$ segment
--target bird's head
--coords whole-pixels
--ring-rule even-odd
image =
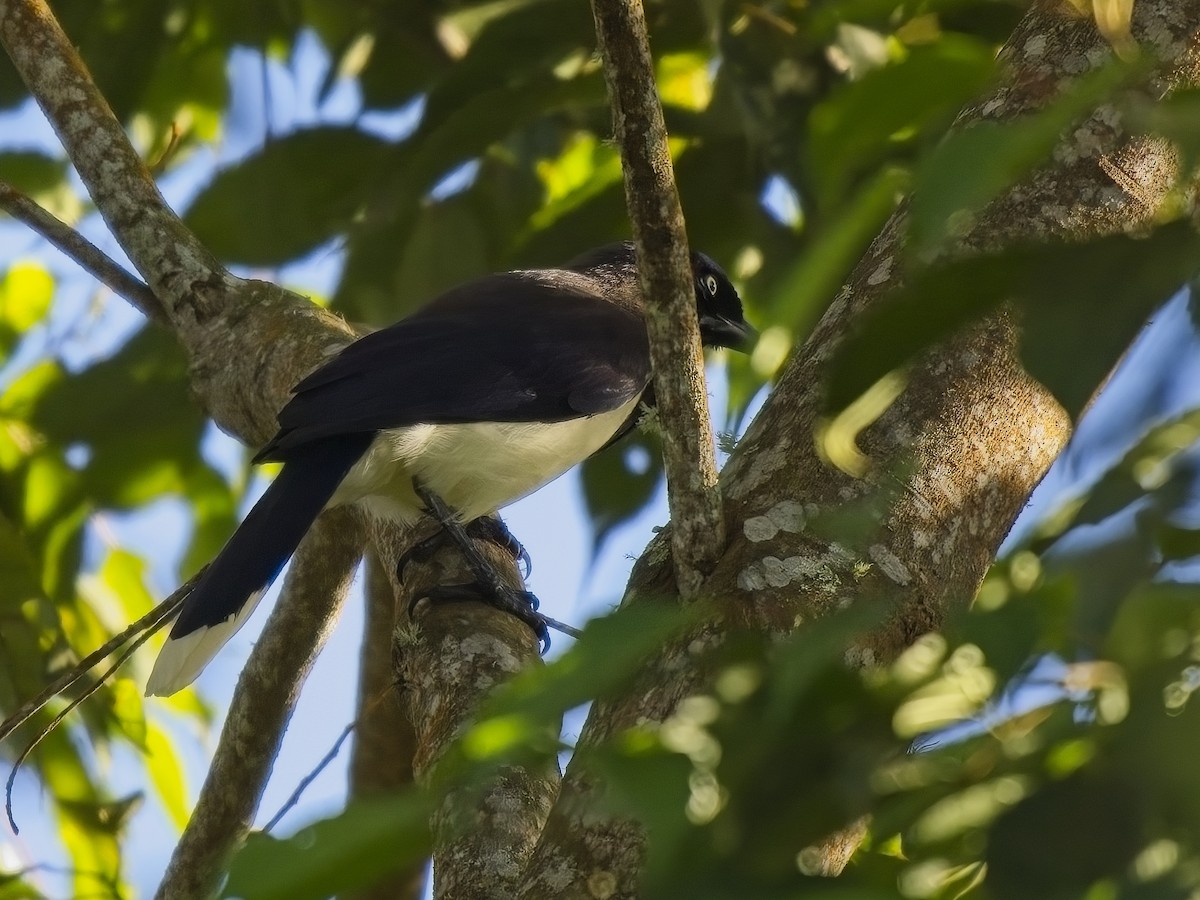
[[[757,336],[756,330],[745,321],[740,297],[728,277],[716,262],[703,253],[692,252],[692,260],[699,326],[702,344],[708,347],[722,347],[745,352],[749,350]]]
[[[691,257],[700,334],[703,346],[748,351],[757,337],[757,331],[744,320],[741,299],[729,278],[715,261],[704,253],[692,252]],[[638,276],[635,245],[631,240],[595,248],[566,264],[565,269],[581,273],[605,285],[605,292],[611,301],[639,312],[645,307]]]

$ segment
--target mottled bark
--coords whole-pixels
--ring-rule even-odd
[[[516,886],[557,793],[560,777],[555,756],[548,755],[525,764],[506,765],[485,785],[438,782],[437,766],[450,746],[471,725],[480,699],[494,686],[540,660],[538,640],[530,628],[512,616],[475,601],[431,604],[421,599],[436,585],[471,583],[473,579],[456,550],[446,546],[426,560],[410,560],[403,569],[403,580],[397,577],[397,543],[381,525],[373,535],[383,569],[392,576],[401,613],[393,645],[393,663],[402,698],[417,735],[412,764],[419,783],[434,787],[440,802],[432,821],[434,832],[434,897],[450,900],[505,900],[516,895]],[[480,542],[480,548],[514,588],[524,587],[511,555],[494,544]],[[406,611],[418,600],[411,619]]]
[[[863,314],[897,286],[904,217],[901,211],[875,240],[808,341],[791,357],[771,398],[739,445],[722,476],[729,543],[703,594],[721,599],[731,622],[781,635],[855,597],[881,597],[897,605],[888,625],[846,650],[848,664],[883,663],[970,599],[1017,514],[1067,440],[1071,422],[1054,398],[1024,372],[1016,356],[1017,326],[1006,314],[976,325],[922,358],[909,374],[908,387],[884,415],[859,437],[860,448],[873,462],[873,475],[859,480],[824,463],[813,448],[826,368],[840,340]],[[1152,219],[1176,177],[1174,154],[1157,142],[1126,136],[1111,109],[1103,109],[1065,135],[1049,164],[988,208],[962,243],[964,248],[998,247],[1016,238],[1079,238],[1123,231]],[[573,762],[523,888],[523,896],[591,897],[596,879],[603,876],[606,898],[635,898],[644,837],[633,822],[596,816],[593,802],[604,788],[595,777]],[[1046,104],[1069,81],[1109,60],[1111,51],[1091,21],[1044,2],[1029,12],[1002,54],[1007,76],[995,93],[964,112],[961,124],[984,118],[1007,119]],[[662,651],[628,694],[595,705],[580,742],[589,745],[636,723],[661,721],[704,680],[695,663],[696,650],[719,640],[727,622],[715,623]],[[1164,61],[1164,77],[1149,90],[1196,82],[1198,7],[1160,0],[1136,5],[1133,36]],[[854,551],[823,540],[804,528],[813,515],[871,493],[894,475],[902,461],[910,473],[871,543]],[[668,538],[660,534],[636,566],[625,602],[675,593]],[[852,828],[813,869],[834,873],[843,865],[855,840]]]
[[[677,579],[683,597],[693,597],[721,555],[725,540],[699,330],[695,312],[695,290],[686,236],[648,40],[641,0],[593,0],[593,10],[617,139],[621,149],[626,200],[638,253],[640,280],[647,299],[646,312],[657,414],[661,427],[671,520],[674,526],[672,547]]]

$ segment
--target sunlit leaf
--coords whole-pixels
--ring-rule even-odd
[[[181,831],[187,824],[190,814],[189,800],[184,779],[184,767],[170,735],[151,720],[146,729],[146,753],[145,762],[154,790],[174,825]]]
[[[53,277],[41,266],[32,262],[22,262],[10,266],[0,284],[0,362],[6,357],[27,330],[42,320],[50,308],[55,288]]]

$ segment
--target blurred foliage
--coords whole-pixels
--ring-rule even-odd
[[[1200,553],[1200,533],[1180,514],[1200,425],[1192,412],[1153,429],[1087,493],[1056,512],[989,577],[973,610],[884,670],[847,672],[843,648],[875,613],[852,609],[780,643],[734,634],[710,657],[712,691],[687,699],[668,723],[620,735],[588,755],[612,785],[610,803],[650,824],[649,897],[1186,897],[1200,889],[1200,785],[1195,774],[1192,694],[1200,684],[1200,607],[1192,587],[1162,583],[1164,567]],[[1006,299],[1025,317],[1027,364],[1076,412],[1151,311],[1194,271],[1195,234],[1180,225],[1068,247],[1021,247],[960,262],[930,263],[987,202],[1043,160],[1057,136],[1101,99],[1113,102],[1134,129],[1166,136],[1193,162],[1200,148],[1195,91],[1158,103],[1123,87],[1140,73],[1136,61],[1102,68],[1037,115],[946,135],[955,113],[997,79],[995,55],[1024,10],[1009,0],[649,0],[647,13],[691,242],[727,266],[764,336],[749,359],[728,359],[730,432],[828,305],[861,252],[909,191],[914,191],[905,291],[840,351],[830,401],[836,411],[879,383],[896,385],[913,354]],[[623,189],[587,7],[581,0],[310,0],[264,4],[229,0],[60,0],[53,8],[140,150],[166,181],[195,170],[207,150],[254,118],[231,116],[235,94],[286,107],[289,91],[320,107],[340,86],[356,90],[357,109],[258,134],[254,149],[216,171],[184,211],[190,225],[228,263],[269,269],[324,253],[345,264],[332,306],[351,320],[384,325],[451,285],[491,270],[562,262],[589,247],[627,236]],[[101,358],[69,359],[52,340],[60,284],[48,262],[0,259],[0,709],[6,712],[154,603],[143,560],[111,541],[103,517],[169,499],[183,506],[193,527],[180,578],[208,559],[233,527],[242,478],[231,484],[200,453],[205,421],[188,399],[186,365],[167,336],[145,328]],[[53,801],[77,896],[122,896],[122,832],[141,795],[115,796],[108,783],[114,741],[142,753],[146,790],[179,826],[189,803],[173,736],[141,701],[137,670],[113,682],[33,755],[31,767]],[[635,610],[597,621],[562,659],[509,685],[442,768],[442,779],[481,779],[497,765],[558,750],[557,716],[628,683],[664,640],[696,623],[659,610]],[[427,796],[352,808],[285,841],[256,834],[234,864],[230,896],[323,897],[425,853]],[[584,465],[583,485],[598,544],[658,491],[662,472],[653,435],[640,433]],[[71,222],[89,212],[63,157],[4,134],[0,176]],[[871,811],[872,837],[841,882],[811,879],[814,842],[834,826]],[[1047,698],[1033,705],[1002,689],[1040,660],[1060,661]],[[37,896],[38,873],[0,853],[0,898]],[[868,529],[883,498],[869,498],[825,524],[848,536]],[[313,38],[330,58],[327,70],[280,82]],[[1123,516],[1129,526],[1104,546],[1079,549],[1071,537]],[[16,73],[0,58],[0,109],[29,102]],[[231,54],[252,51],[263,61],[254,84],[232,84]],[[29,725],[2,750],[10,759],[61,704]],[[171,708],[204,722],[207,710],[186,693]],[[977,727],[936,730],[978,714]]]

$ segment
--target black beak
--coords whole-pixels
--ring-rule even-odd
[[[720,316],[702,315],[699,322],[703,343],[711,346],[728,348],[740,352],[747,352],[752,348],[758,337],[758,331],[743,320],[734,321]]]

